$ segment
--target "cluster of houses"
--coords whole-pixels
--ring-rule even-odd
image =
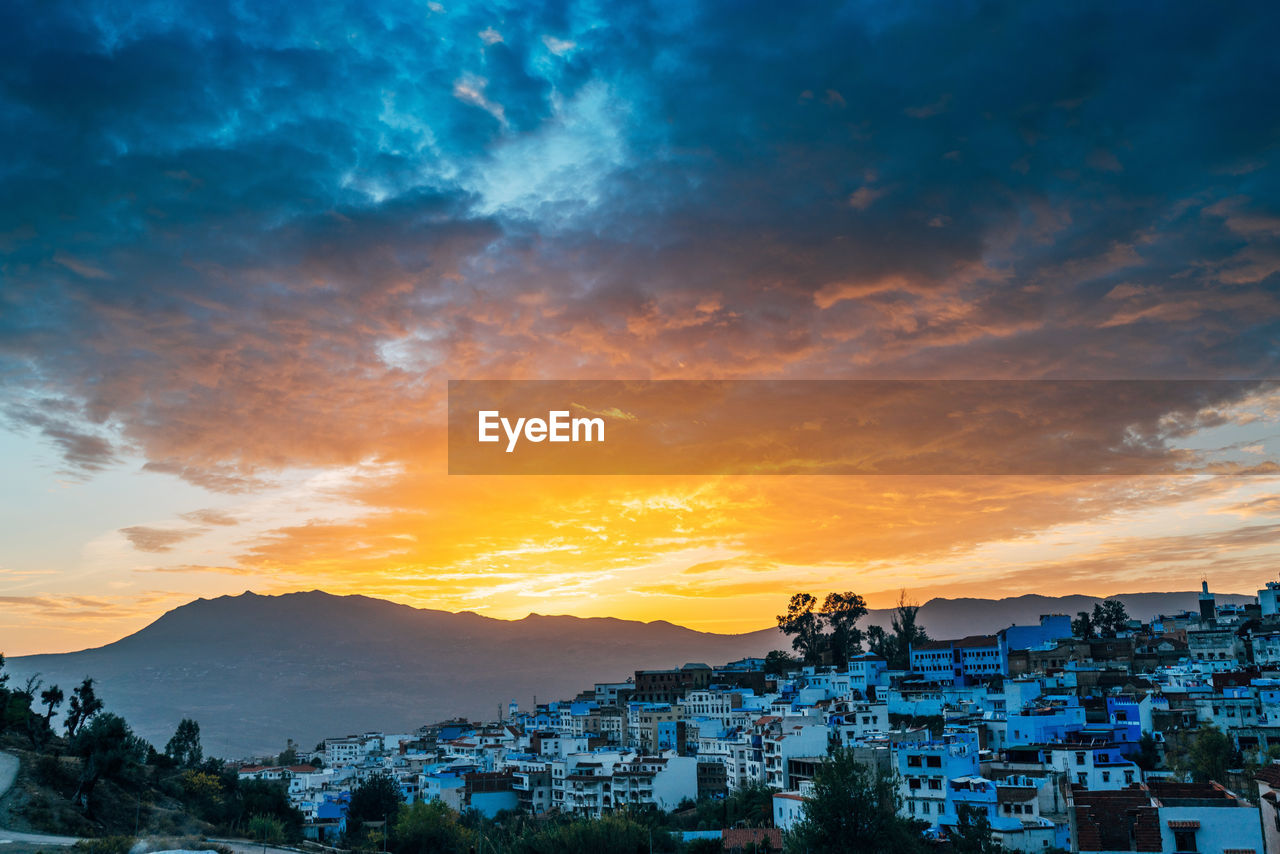
[[[397,780],[405,800],[440,800],[456,810],[557,812],[596,817],[621,809],[675,810],[699,798],[722,798],[749,785],[773,788],[773,825],[783,831],[800,821],[816,770],[836,745],[896,780],[903,814],[923,821],[937,840],[953,833],[963,814],[985,814],[997,842],[1015,851],[1280,853],[1280,728],[1280,583],[1272,582],[1251,605],[1218,605],[1206,585],[1197,610],[1130,624],[1110,638],[1075,639],[1068,616],[1044,615],[1036,625],[1007,627],[995,634],[919,643],[910,648],[910,670],[891,670],[884,659],[865,653],[839,665],[766,673],[765,659],[749,658],[716,667],[694,662],[673,669],[637,671],[626,681],[599,683],[571,699],[522,709],[513,701],[498,722],[447,721],[402,734],[372,733],[325,739],[305,766],[243,766],[241,777],[280,780],[306,818],[307,835],[324,842],[343,833],[349,792],[374,773]],[[1162,757],[1180,755],[1209,726],[1226,733],[1232,749],[1227,778],[1197,782]]]

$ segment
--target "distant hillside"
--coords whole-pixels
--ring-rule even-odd
[[[361,596],[337,596],[317,591],[276,596],[244,595],[192,602],[167,613],[145,629],[104,647],[72,653],[11,658],[7,664],[17,682],[33,671],[67,691],[87,674],[94,677],[109,708],[125,716],[147,739],[162,746],[183,716],[200,721],[207,753],[229,755],[280,750],[289,736],[308,746],[325,736],[370,729],[405,732],[432,721],[462,715],[491,719],[513,698],[527,709],[536,694],[540,700],[568,698],[597,681],[623,680],[637,669],[678,666],[689,661],[720,663],[776,648],[775,630],[743,635],[706,634],[666,623],[533,615],[517,621],[498,620],[474,614],[424,610]]]
[[[662,621],[646,623],[614,619],[532,615],[514,622],[473,614],[418,609],[361,596],[337,596],[317,591],[276,596],[244,595],[192,602],[167,613],[143,630],[104,647],[72,653],[11,658],[7,667],[18,683],[34,672],[67,691],[87,674],[94,677],[109,708],[125,716],[141,735],[163,746],[182,716],[199,720],[208,753],[228,756],[278,751],[290,737],[309,747],[322,737],[363,730],[408,731],[425,723],[457,715],[491,719],[512,698],[528,709],[535,695],[542,700],[567,698],[598,681],[623,680],[636,669],[671,667],[695,660],[714,664],[790,646],[774,628],[736,636],[698,632]],[[934,639],[992,632],[1014,623],[1035,623],[1042,614],[1089,610],[1099,598],[1023,596],[1009,599],[932,599],[922,607],[919,618]],[[1196,593],[1146,593],[1120,596],[1133,616],[1148,619],[1155,614],[1196,607]],[[867,621],[888,626],[890,611],[878,609]],[[1246,602],[1250,596],[1219,596],[1219,602]]]

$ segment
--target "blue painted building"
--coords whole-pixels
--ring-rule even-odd
[[[996,635],[1001,663],[1001,674],[1009,676],[1008,658],[1011,651],[1028,649],[1072,636],[1070,617],[1063,615],[1041,615],[1039,625],[1031,626],[1012,625],[999,631]]]

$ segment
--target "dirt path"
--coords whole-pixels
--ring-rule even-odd
[[[32,844],[64,847],[74,845],[79,839],[72,837],[25,833],[0,828],[0,843],[28,843]],[[19,768],[19,759],[11,754],[0,752],[0,798],[2,798],[15,783]]]

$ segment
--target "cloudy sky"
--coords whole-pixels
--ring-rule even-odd
[[[1276,4],[978,3],[588,3],[332,2],[284,12],[257,3],[8,2],[0,16],[0,650],[11,655],[103,644],[196,596],[319,588],[509,618],[535,612],[665,619],[720,632],[766,627],[793,590],[854,589],[883,606],[905,585],[915,596],[1107,593],[1212,585],[1221,591],[1251,592],[1280,569],[1280,480],[1269,476],[1127,477],[467,477],[446,475],[445,394],[448,379],[1210,379],[1275,377],[1280,356],[1280,60]],[[1169,434],[1170,446],[1265,455],[1274,447],[1280,400],[1261,394],[1217,401]],[[1153,400],[1142,421],[1158,425],[1196,401]]]

